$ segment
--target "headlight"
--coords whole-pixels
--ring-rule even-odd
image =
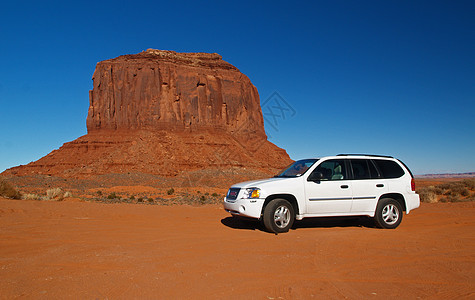
[[[258,188],[247,188],[244,193],[244,198],[259,198],[260,196],[260,189]]]

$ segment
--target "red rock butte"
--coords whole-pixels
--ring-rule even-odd
[[[225,61],[217,53],[184,53],[150,49],[134,55],[125,55],[98,63],[93,76],[93,89],[89,93],[90,102],[87,119],[87,134],[63,146],[37,161],[5,171],[4,175],[26,175],[37,174],[76,178],[115,173],[139,173],[174,176],[182,172],[206,169],[224,169],[233,167],[257,170],[270,174],[291,162],[287,153],[267,140],[258,92],[247,76],[241,73],[237,68]]]

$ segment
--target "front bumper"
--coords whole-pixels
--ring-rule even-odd
[[[230,200],[225,197],[223,204],[225,210],[233,215],[243,216],[252,218],[259,219],[261,215],[262,209],[265,199],[242,199]]]

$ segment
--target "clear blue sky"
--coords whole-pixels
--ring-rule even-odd
[[[276,91],[296,113],[277,120],[277,126],[266,125],[270,140],[286,150],[293,159],[343,153],[372,153],[393,155],[405,161],[416,174],[475,171],[475,1],[347,1],[214,1],[153,1],[149,2],[96,1],[3,1],[0,12],[0,172],[7,168],[37,160],[63,144],[85,134],[89,91],[92,87],[92,75],[97,62],[126,54],[138,53],[148,48],[186,52],[216,52],[247,75],[258,89],[262,103]]]

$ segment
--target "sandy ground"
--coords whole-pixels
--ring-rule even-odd
[[[211,298],[264,299],[326,299],[331,298],[368,299],[375,298],[432,299],[475,298],[475,203],[450,203],[424,204],[405,217],[397,230],[374,229],[366,219],[317,219],[297,223],[296,228],[285,234],[275,235],[263,232],[257,224],[236,222],[217,205],[197,206],[158,206],[123,204],[107,204],[65,201],[55,202],[0,199],[0,299],[24,298],[29,299],[125,299],[178,298],[207,299]]]

